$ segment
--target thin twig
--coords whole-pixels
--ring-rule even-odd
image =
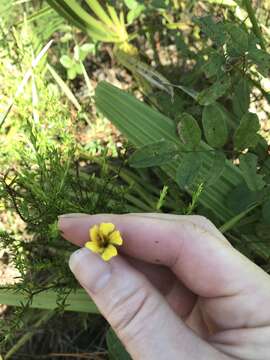
[[[257,38],[259,39],[261,48],[264,50],[266,50],[266,48],[262,32],[257,21],[257,20],[254,9],[253,8],[250,0],[243,0],[244,7],[245,7],[251,22],[252,23],[253,31]]]

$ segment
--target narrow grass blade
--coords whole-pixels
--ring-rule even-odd
[[[25,73],[22,81],[19,85],[14,96],[9,102],[6,112],[1,116],[1,119],[0,128],[2,127],[8,115],[12,109],[12,108],[17,97],[22,93],[32,74],[34,69],[39,63],[44,56],[46,54],[53,42],[53,40],[50,40],[41,50],[38,54],[33,60],[29,69]]]
[[[81,110],[81,106],[75,96],[67,85],[52,67],[48,64],[47,63],[47,68],[50,73],[60,88],[70,101],[76,108],[79,112]]]

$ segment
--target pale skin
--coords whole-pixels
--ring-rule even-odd
[[[161,214],[92,215],[78,214],[68,214],[59,218],[59,227],[66,239],[79,246],[83,246],[89,239],[88,231],[93,225],[108,222],[114,223],[120,231],[124,240],[118,255],[106,263],[87,249],[83,249],[71,256],[70,266],[75,276],[97,305],[103,315],[114,329],[134,360],[175,360],[183,359],[194,360],[266,360],[270,358],[270,276],[231,246],[227,240],[209,220],[199,216],[184,216]]]

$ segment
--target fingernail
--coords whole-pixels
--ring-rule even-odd
[[[82,286],[90,292],[95,293],[99,291],[106,286],[110,279],[111,275],[111,267],[109,262],[105,262],[97,255],[92,252],[86,248],[81,248],[73,253],[70,257],[69,262],[69,266],[71,270],[75,276]]]

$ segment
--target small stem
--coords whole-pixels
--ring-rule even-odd
[[[253,31],[257,38],[259,39],[261,47],[264,50],[266,50],[266,46],[265,45],[263,36],[260,28],[257,21],[254,9],[253,8],[250,0],[243,0],[243,3],[245,7],[251,22],[253,27]]]
[[[230,230],[242,220],[247,215],[253,210],[259,206],[260,204],[261,203],[256,203],[246,210],[243,211],[232,218],[222,225],[219,229],[221,233],[224,233]]]
[[[39,328],[39,327],[45,323],[52,317],[54,313],[50,311],[46,312],[45,312],[41,318],[34,324],[33,329],[29,331],[20,338],[17,342],[8,352],[5,356],[5,360],[9,359],[23,346],[31,339]]]

